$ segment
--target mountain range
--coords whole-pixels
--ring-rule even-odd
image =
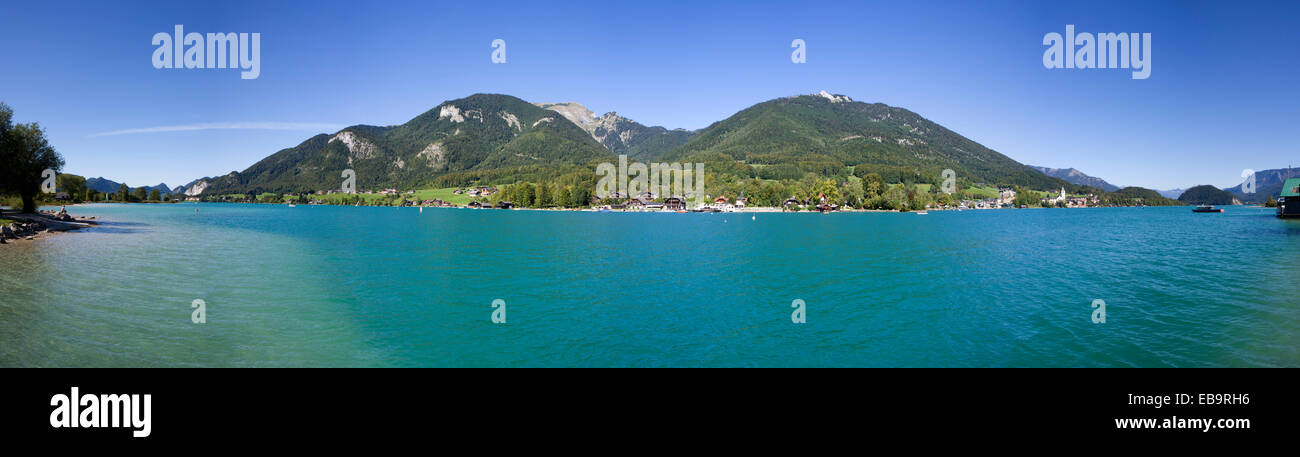
[[[1031,165],[1030,167],[1039,171],[1046,175],[1062,179],[1069,183],[1084,186],[1088,186],[1110,192],[1118,191],[1120,187],[1109,183],[1102,179],[1090,176],[1074,168],[1051,168]],[[1176,198],[1176,196],[1169,198]]]
[[[167,191],[192,196],[232,193],[287,192],[340,189],[345,169],[354,169],[357,189],[441,187],[547,179],[568,173],[590,173],[596,163],[616,161],[621,153],[635,161],[704,162],[711,173],[735,178],[798,179],[809,173],[824,176],[842,175],[847,169],[856,174],[876,172],[892,182],[934,182],[944,169],[951,169],[967,184],[1022,186],[1041,190],[1093,188],[1115,193],[1120,187],[1072,168],[1029,167],[903,108],[853,101],[849,96],[823,92],[760,102],[697,131],[647,126],[609,111],[599,116],[578,102],[532,103],[504,94],[478,94],[442,103],[398,126],[353,125],[332,134],[318,134],[295,146],[277,151],[242,171],[202,178]],[[1261,194],[1282,183],[1270,171],[1258,173]]]
[[[115,193],[119,191],[120,187],[123,183],[118,182],[101,177],[91,178],[86,179],[86,184],[88,189],[103,193]],[[174,191],[164,183],[153,186],[145,186],[148,191],[157,190],[163,195],[169,195]],[[135,188],[128,185],[132,190]]]
[[[1049,190],[1069,183],[1047,176],[904,109],[852,101],[848,96],[821,93],[762,102],[698,131],[644,125],[611,112],[598,116],[579,103],[532,103],[504,94],[478,94],[445,102],[403,124],[394,126],[355,125],[331,134],[320,134],[273,154],[242,171],[199,179],[171,191],[188,195],[233,193],[286,192],[339,189],[344,169],[354,169],[357,189],[438,187],[525,179],[591,169],[598,162],[613,162],[620,153],[636,161],[706,162],[712,171],[744,178],[798,179],[807,173],[832,175],[849,169],[878,172],[886,176],[938,177],[943,169],[953,169],[961,178],[973,183],[1022,185]]]
[[[350,126],[332,135],[319,134],[294,147],[276,152],[243,171],[201,180],[186,188],[205,185],[204,194],[308,191],[340,188],[342,170],[354,169],[357,189],[396,187],[405,188],[430,184],[440,177],[444,183],[464,184],[479,179],[492,179],[510,175],[564,170],[609,160],[610,151],[589,133],[556,111],[545,109],[511,96],[491,94],[477,94],[469,97],[445,102],[401,125],[384,127],[365,125]]]
[[[1161,196],[1172,199],[1178,199],[1187,189],[1178,188],[1178,189],[1165,190],[1161,190],[1157,191]]]
[[[1255,171],[1256,186],[1254,194],[1246,194],[1243,188],[1246,183],[1224,189],[1232,194],[1242,201],[1250,203],[1262,203],[1270,197],[1280,195],[1284,183],[1288,178],[1300,177],[1300,171],[1287,168]]]
[[[1280,195],[1282,186],[1287,179],[1300,176],[1300,170],[1294,170],[1289,169],[1274,169],[1255,172],[1256,180],[1256,188],[1253,194],[1244,193],[1244,183],[1231,187],[1217,190],[1225,191],[1233,197],[1242,202],[1251,203],[1262,203],[1270,197]],[[1064,169],[1030,166],[1049,176],[1060,178],[1073,184],[1098,188],[1110,192],[1118,191],[1119,187],[1111,184],[1100,178],[1092,177],[1072,168]],[[1219,202],[1232,201],[1215,192],[1210,192],[1203,186],[1197,186],[1199,192],[1190,199],[1197,201],[1210,201]],[[1156,191],[1162,196],[1171,199],[1188,200],[1180,198],[1186,192],[1192,189],[1178,189]],[[1230,204],[1228,203],[1213,203],[1217,204]]]
[[[685,144],[666,153],[662,160],[707,163],[715,172],[771,179],[797,179],[808,173],[830,176],[847,167],[854,167],[854,173],[873,172],[894,180],[938,181],[944,169],[952,169],[959,179],[974,183],[1026,186],[1039,189],[1057,188],[1068,184],[1061,180],[1047,176],[905,109],[878,103],[856,102],[846,95],[823,93],[782,98],[759,103],[697,132]]]

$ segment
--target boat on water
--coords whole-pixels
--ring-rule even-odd
[[[1222,213],[1224,210],[1220,208],[1215,208],[1211,205],[1199,205],[1191,211],[1198,213]]]
[[[920,211],[915,213],[917,215],[928,215],[928,212],[926,211]]]

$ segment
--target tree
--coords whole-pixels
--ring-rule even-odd
[[[861,180],[849,180],[847,184],[843,188],[843,193],[846,203],[855,207],[860,207],[864,201],[865,193]]]
[[[868,173],[862,176],[864,191],[868,197],[875,195],[881,195],[884,190],[883,178],[878,173]]]
[[[152,189],[149,193],[149,200],[154,201],[161,201],[161,198],[160,191],[156,189]]]
[[[1041,204],[1041,201],[1034,192],[1027,188],[1017,186],[1015,189],[1016,195],[1014,199],[1013,204],[1018,207],[1027,207]]]
[[[42,128],[36,122],[25,124],[13,124],[13,110],[5,104],[0,103],[0,192],[18,193],[22,200],[24,213],[32,213],[36,211],[35,198],[45,177],[41,175],[48,169],[56,173],[61,170],[65,162],[49,143]]]
[[[842,200],[840,194],[839,187],[833,179],[825,179],[817,182],[817,184],[813,193],[812,197],[819,200],[818,197],[825,197],[827,203],[836,204],[841,204]]]
[[[573,206],[571,200],[572,199],[570,187],[566,186],[562,186],[558,191],[555,197],[555,203],[563,207],[568,207]]]
[[[902,185],[893,185],[888,187],[882,195],[886,209],[904,209],[908,206],[907,194]]]
[[[748,202],[749,206],[772,207],[780,206],[781,201],[787,196],[782,195],[783,191],[779,183],[769,183],[762,184],[756,192],[748,196]]]
[[[130,190],[124,183],[119,185],[119,189],[116,196],[116,199],[121,202],[129,202]]]
[[[147,199],[147,195],[148,189],[142,186],[143,187],[138,187],[134,189],[132,197],[138,201],[143,201]]]
[[[808,202],[814,200],[817,196],[816,189],[818,185],[818,180],[815,174],[811,173],[807,173],[796,185],[796,196],[799,200]]]
[[[502,199],[513,202],[516,206],[523,207],[527,207],[532,205],[535,198],[534,188],[532,184],[525,182],[518,182],[508,186],[502,191],[503,195]]]
[[[571,206],[578,207],[585,207],[591,205],[592,192],[590,188],[586,186],[576,186],[571,193],[570,202]]]
[[[538,207],[543,207],[548,205],[551,203],[550,192],[550,184],[543,182],[539,182],[537,186],[533,202],[533,206]]]
[[[944,193],[938,193],[935,203],[941,206],[950,206],[954,203],[950,194]]]
[[[73,201],[83,201],[88,199],[88,191],[85,178],[81,176],[69,174],[59,174],[57,178],[57,191],[66,192]]]
[[[1264,207],[1273,208],[1278,206],[1278,202],[1277,201],[1274,197],[1270,195],[1268,199],[1264,204]]]
[[[917,186],[913,185],[909,192],[909,209],[914,210],[925,210],[933,201],[933,197],[929,192],[920,190]],[[931,189],[933,189],[934,185],[931,185]]]

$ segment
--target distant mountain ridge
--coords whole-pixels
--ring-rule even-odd
[[[817,94],[788,97],[758,103],[699,131],[683,145],[667,153],[662,160],[673,162],[704,162],[719,173],[774,179],[798,179],[807,173],[832,176],[846,167],[854,167],[854,173],[876,173],[880,175],[937,182],[945,169],[952,169],[960,179],[973,183],[1028,186],[1042,190],[1070,185],[1064,181],[1043,174],[908,110],[879,103],[872,104],[854,101],[848,96],[823,92]]]
[[[1102,179],[1088,175],[1074,168],[1052,168],[1039,166],[1029,165],[1029,167],[1037,170],[1046,175],[1062,179],[1072,184],[1097,188],[1109,192],[1114,192],[1120,189],[1120,187],[1109,183]]]
[[[100,177],[86,179],[86,184],[88,189],[103,193],[115,193],[119,191],[122,183]],[[173,190],[164,183],[153,186],[145,186],[148,191],[158,190],[161,195],[168,195],[173,193]],[[128,186],[132,190],[139,186]]]
[[[208,177],[196,179],[184,185],[178,186],[172,189],[172,193],[176,195],[195,196],[200,195],[206,188],[209,182],[215,178]]]
[[[1275,198],[1281,194],[1283,184],[1288,178],[1300,177],[1300,169],[1272,169],[1255,172],[1256,183],[1255,194],[1246,194],[1243,189],[1244,183],[1224,189],[1244,202],[1260,203],[1266,201],[1270,196]]]
[[[1167,198],[1176,199],[1182,195],[1186,190],[1179,188],[1180,189],[1164,190],[1157,191],[1159,194]]]
[[[504,94],[479,94],[444,102],[403,124],[394,126],[355,125],[331,134],[322,133],[262,159],[245,170],[199,179],[172,191],[192,196],[237,193],[326,191],[340,188],[342,170],[354,169],[357,189],[448,187],[478,182],[501,183],[592,171],[597,163],[615,161],[619,153],[639,161],[705,162],[710,173],[726,179],[800,179],[809,173],[822,176],[877,173],[892,181],[937,182],[943,170],[953,169],[963,184],[1022,186],[1043,190],[1078,186],[1024,165],[903,108],[853,101],[849,96],[823,93],[780,98],[756,104],[698,131],[648,127],[612,112],[597,116],[579,103],[532,103]]]

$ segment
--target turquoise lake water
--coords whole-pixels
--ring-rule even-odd
[[[1150,366],[1300,366],[1300,222],[1277,220],[1267,208],[1228,207],[1224,214],[1193,214],[1189,208],[1050,209],[909,213],[757,214],[596,213],[445,209],[211,204],[94,205],[69,208],[74,215],[97,215],[104,223],[94,229],[0,247],[0,366]],[[1107,323],[1093,324],[1091,304],[1098,298],[1107,304]],[[191,302],[206,302],[207,324],[191,323]],[[806,324],[791,323],[792,300],[806,302]],[[493,300],[506,302],[506,324],[492,324]]]

